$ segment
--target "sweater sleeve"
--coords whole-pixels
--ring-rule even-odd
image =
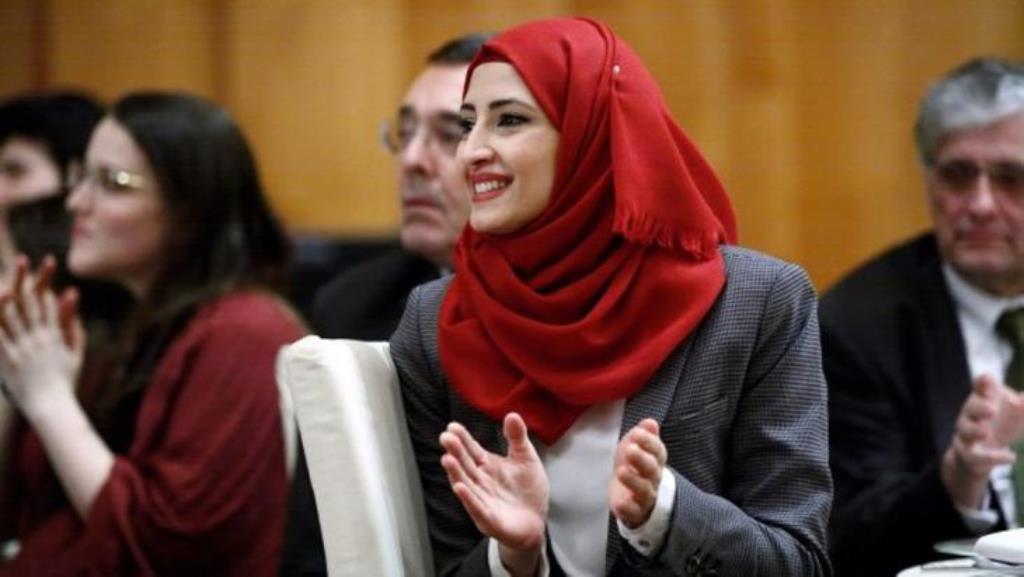
[[[166,352],[147,389],[136,421],[136,431],[129,453],[118,456],[108,479],[87,515],[83,540],[89,555],[85,565],[95,574],[273,574],[279,554],[287,483],[274,364],[279,347],[301,336],[299,325],[283,315],[273,303],[249,302],[247,307],[222,306],[209,315],[200,315]]]

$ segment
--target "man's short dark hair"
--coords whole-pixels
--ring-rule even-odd
[[[427,58],[427,63],[431,65],[468,65],[473,59],[484,43],[494,35],[489,33],[474,33],[450,40],[434,51]]]

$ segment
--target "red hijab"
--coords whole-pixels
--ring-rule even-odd
[[[730,202],[711,167],[671,118],[656,84],[636,54],[605,25],[585,18],[538,20],[504,32],[485,44],[467,72],[467,88],[476,65],[496,60],[514,66],[560,136],[553,188],[547,208],[531,222],[512,234],[496,235],[476,233],[467,225],[457,245],[454,260],[455,274],[440,311],[438,333],[440,357],[447,379],[465,402],[497,421],[510,411],[520,412],[531,431],[546,444],[553,444],[590,405],[626,398],[643,388],[674,349],[698,326],[724,286],[724,263],[717,246],[736,241],[736,225]]]

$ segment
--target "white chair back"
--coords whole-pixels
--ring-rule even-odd
[[[386,343],[323,339],[310,335],[283,349],[278,358],[277,379],[290,390],[320,519],[329,576],[433,577],[433,569],[420,483],[408,435],[397,375]]]

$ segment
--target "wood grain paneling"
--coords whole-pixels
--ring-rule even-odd
[[[378,144],[377,132],[380,121],[391,114],[404,89],[402,58],[405,43],[401,25],[402,6],[397,2],[285,2],[274,0],[240,0],[229,5],[225,34],[227,71],[225,98],[251,135],[261,161],[267,187],[286,221],[296,228],[361,236],[389,234],[397,220],[394,177],[389,156]]]
[[[143,88],[186,90],[213,97],[215,44],[220,40],[214,37],[215,0],[175,0],[171,2],[136,0],[105,0],[98,2],[79,0],[48,0],[46,30],[50,82],[56,85],[85,87],[104,98],[114,98],[127,91]]]
[[[42,7],[39,3],[31,0],[0,0],[0,66],[0,95],[10,95],[40,87],[45,83],[45,74],[46,66],[41,48],[43,40]]]

